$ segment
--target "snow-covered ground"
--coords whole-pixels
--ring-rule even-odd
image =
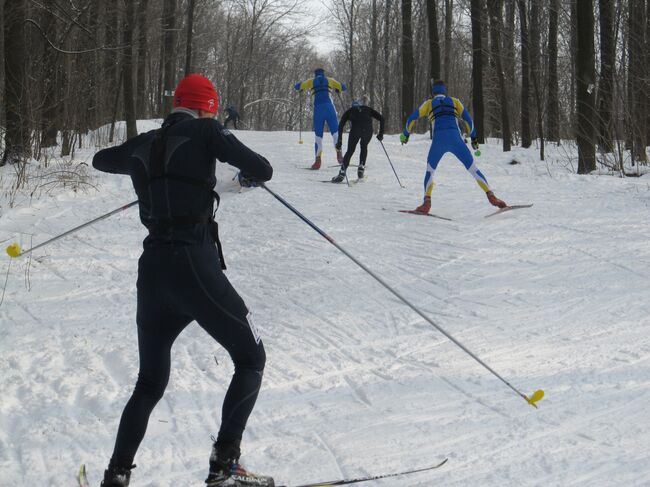
[[[650,177],[576,176],[562,161],[564,149],[548,147],[548,162],[540,162],[534,149],[503,154],[497,144],[485,145],[477,162],[499,196],[511,203],[535,203],[532,208],[484,218],[493,208],[460,163],[448,155],[437,170],[432,212],[454,219],[446,221],[398,213],[419,204],[428,139],[421,134],[403,148],[395,135],[384,141],[406,190],[400,188],[378,142],[371,142],[366,181],[351,187],[319,183],[335,175],[333,148],[327,143],[321,172],[303,170],[312,162],[312,135],[299,146],[297,133],[237,132],[238,137],[271,160],[276,173],[269,185],[526,395],[541,387],[547,392],[537,411],[424,321],[262,189],[225,196],[219,214],[229,277],[254,312],[268,355],[263,389],[245,434],[242,459],[252,470],[274,475],[281,485],[427,466],[448,457],[449,463],[437,471],[368,483],[377,486],[650,486],[650,181]],[[0,311],[0,486],[72,486],[77,466],[84,461],[96,486],[110,456],[119,417],[136,378],[135,279],[144,231],[133,208],[12,262]],[[151,418],[132,478],[132,487],[201,485],[207,471],[211,435],[217,432],[222,397],[233,369],[227,354],[194,323],[175,342],[170,386]],[[52,191],[30,201],[28,192],[19,194],[14,208],[7,208],[5,195],[0,223],[1,246],[18,241],[25,249],[135,199],[128,178],[91,171],[94,189]],[[0,285],[4,283],[10,259],[0,257]],[[92,149],[78,151],[76,161],[90,161]]]

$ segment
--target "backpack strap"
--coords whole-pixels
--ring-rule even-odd
[[[201,188],[209,193],[216,203],[215,210],[211,216],[197,216],[193,215],[164,218],[157,218],[151,223],[146,225],[152,235],[168,233],[172,231],[177,227],[198,224],[207,224],[211,235],[216,245],[222,270],[227,270],[218,231],[218,224],[215,219],[220,203],[220,197],[208,182],[182,175],[167,173],[165,169],[165,161],[167,138],[167,130],[169,126],[165,126],[156,132],[151,148],[149,177],[146,184],[148,187],[153,181],[165,179],[177,181]]]

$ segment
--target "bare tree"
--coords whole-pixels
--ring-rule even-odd
[[[547,135],[548,139],[555,142],[559,142],[559,129],[560,121],[559,117],[558,70],[558,19],[560,4],[560,0],[550,0],[549,11],[548,54],[548,90],[547,113]]]
[[[413,86],[415,69],[414,68],[413,43],[412,18],[412,5],[411,0],[401,0],[402,10],[402,24],[401,47],[402,74],[401,89],[401,122],[403,127],[408,117],[413,109],[414,101],[414,95]]]
[[[501,41],[500,33],[504,30],[501,19],[502,7],[502,0],[488,0],[488,6],[490,21],[490,52],[495,65],[499,88],[499,108],[501,116],[501,134],[503,142],[503,150],[506,152],[511,150],[511,136],[508,106],[509,105],[502,60],[500,51]]]
[[[137,33],[138,31],[137,54],[136,83],[136,116],[139,118],[144,118],[149,114],[146,93],[146,71],[148,56],[148,42],[147,31],[148,25],[147,20],[148,0],[140,0],[138,4],[138,9],[136,14],[137,18]]]
[[[577,0],[576,15],[575,19],[577,38],[576,65],[576,105],[577,125],[576,129],[578,150],[578,174],[586,174],[596,169],[594,132],[595,134],[595,108],[594,98],[595,76],[594,27],[593,0]]]
[[[472,45],[472,96],[473,118],[479,139],[479,143],[484,143],[484,114],[483,91],[483,58],[482,37],[481,33],[482,27],[481,15],[482,9],[482,0],[471,0],[471,7]]]
[[[164,54],[161,60],[162,65],[163,89],[162,114],[166,114],[170,112],[172,107],[172,95],[176,82],[176,12],[177,0],[164,0],[162,19],[163,41],[163,49]]]
[[[615,13],[613,0],[599,0],[600,40],[600,74],[598,90],[598,142],[604,152],[611,152],[613,148],[613,114],[614,84],[616,45],[614,22]]]
[[[449,79],[451,69],[451,51],[453,20],[453,0],[445,0],[445,32],[444,36],[445,40],[444,47],[444,79]]]
[[[195,0],[188,0],[187,22],[186,31],[186,49],[185,64],[185,68],[184,72],[186,76],[192,72],[192,52],[193,32],[194,16]]]
[[[529,148],[532,142],[530,122],[530,49],[528,29],[526,0],[518,0],[521,40],[521,105],[520,109],[521,117],[521,125],[520,130],[522,147]]]
[[[135,2],[130,0],[126,0],[126,8],[124,12],[123,31],[122,63],[123,75],[123,95],[124,111],[126,123],[127,138],[131,138],[137,135],[135,102],[134,81],[134,72],[133,53],[134,49],[133,42],[133,36],[135,21]]]
[[[437,11],[436,0],[426,0],[429,48],[430,78],[433,80],[439,79],[441,71],[440,64],[440,46],[438,28]]]
[[[29,121],[26,115],[27,82],[25,70],[26,62],[25,30],[26,8],[25,0],[13,0],[4,4],[4,46],[5,78],[4,107],[6,124],[5,141],[5,150],[0,165],[16,163],[30,154],[29,133]]]

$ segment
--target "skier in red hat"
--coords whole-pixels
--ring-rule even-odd
[[[239,464],[241,438],[259,393],[265,362],[265,351],[250,310],[222,272],[225,267],[214,214],[219,198],[214,190],[216,159],[239,168],[241,186],[250,186],[272,179],[272,168],[267,160],[244,145],[214,118],[218,107],[218,96],[209,79],[193,73],[179,82],[174,95],[173,110],[165,119],[160,129],[141,134],[116,147],[102,150],[95,155],[92,165],[100,171],[129,175],[138,196],[141,221],[148,230],[138,268],[137,293],[137,322],[139,357],[139,374],[134,390],[122,414],[113,453],[101,487],[125,487],[129,485],[135,454],[144,436],[151,411],[163,395],[169,379],[171,363],[170,350],[177,337],[193,320],[227,350],[234,363],[234,373],[223,402],[220,430],[213,444],[207,486],[274,486],[273,479],[248,472]]]

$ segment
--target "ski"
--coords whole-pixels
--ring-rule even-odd
[[[414,210],[398,210],[399,212],[404,213],[423,216],[427,216],[447,221],[454,221],[450,218],[449,218],[430,213],[424,213],[418,212]]]
[[[518,209],[529,208],[533,206],[533,204],[525,204],[521,205],[511,205],[504,207],[506,208],[501,208],[496,211],[485,216],[485,218],[486,218],[508,211]]]
[[[78,485],[80,487],[90,487],[87,477],[85,464],[82,464],[79,469],[79,471],[77,475]]]
[[[445,464],[448,460],[446,457],[443,461],[435,465],[423,468],[404,471],[396,473],[392,473],[379,475],[373,475],[362,477],[346,479],[341,479],[323,482],[319,482],[306,484],[302,484],[295,486],[280,485],[276,487],[326,487],[344,485],[349,485],[364,482],[388,478],[413,474],[421,472],[433,470],[439,468]]]
[[[355,179],[350,181],[351,184],[356,184],[362,182],[366,180],[366,179],[365,175],[364,177]]]

